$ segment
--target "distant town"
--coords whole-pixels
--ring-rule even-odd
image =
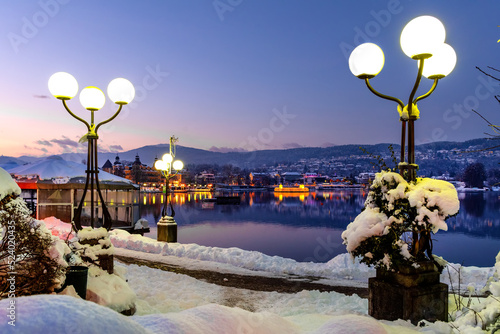
[[[309,149],[279,150],[273,151],[276,160],[281,159],[281,162],[270,162],[258,156],[261,152],[256,152],[252,168],[245,157],[245,153],[241,153],[242,160],[233,159],[233,163],[226,162],[222,164],[214,163],[210,159],[206,159],[207,163],[189,164],[189,157],[185,156],[186,166],[171,182],[172,189],[190,188],[214,188],[218,185],[233,185],[259,187],[276,186],[280,184],[288,186],[301,184],[313,187],[329,184],[340,186],[359,185],[367,185],[375,173],[383,169],[395,169],[399,154],[399,146],[392,147],[392,152],[388,145],[380,144],[368,146],[364,150],[342,146],[336,147],[337,154],[327,155],[322,152],[317,157],[300,157],[301,152],[306,156],[310,155]],[[453,181],[461,187],[493,187],[500,182],[500,169],[498,165],[500,150],[490,148],[493,142],[483,139],[461,143],[437,143],[418,146],[416,152],[416,160],[419,164],[419,175]],[[159,171],[154,168],[154,162],[150,165],[141,162],[140,154],[136,153],[134,161],[122,160],[118,153],[113,160],[107,159],[102,166],[103,171],[126,178],[141,186],[141,190],[148,191],[161,190],[165,182]],[[480,179],[480,184],[469,180],[466,172],[468,168]],[[255,161],[261,160],[261,164],[255,166]],[[180,156],[184,148],[179,147]],[[284,154],[292,161],[287,161]]]

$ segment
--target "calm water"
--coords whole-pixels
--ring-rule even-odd
[[[363,190],[344,190],[327,192],[312,192],[307,195],[276,195],[272,192],[241,193],[241,205],[219,205],[202,200],[214,196],[208,193],[172,194],[176,214],[175,219],[178,225],[178,241],[184,243],[196,243],[200,245],[222,247],[236,247],[303,261],[326,262],[336,255],[346,252],[340,235],[349,223],[357,216],[362,209],[367,192]],[[434,235],[434,253],[444,257],[448,261],[465,265],[488,266],[494,265],[496,256],[500,249],[500,193],[488,192],[484,193],[459,193],[461,206],[459,215],[448,220],[449,231],[445,232],[441,231]],[[156,223],[161,217],[161,208],[166,195],[157,193],[143,193],[141,197],[141,215],[150,222],[151,233],[146,236],[156,239]]]

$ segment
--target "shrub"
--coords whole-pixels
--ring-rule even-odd
[[[60,286],[64,279],[65,268],[67,264],[62,257],[70,251],[65,243],[52,235],[45,226],[43,222],[33,219],[24,201],[18,197],[20,190],[16,184],[4,170],[0,169],[0,233],[1,237],[0,252],[0,299],[10,295],[21,296],[42,293],[49,293]]]
[[[380,268],[397,271],[402,266],[417,266],[417,262],[429,260],[434,261],[432,254],[432,241],[429,233],[435,233],[440,229],[447,230],[446,219],[457,214],[459,209],[459,200],[454,186],[448,182],[426,178],[418,178],[413,182],[406,182],[401,175],[392,172],[383,171],[377,174],[372,184],[362,212],[347,227],[342,236],[348,252],[352,255],[361,257],[361,262]]]

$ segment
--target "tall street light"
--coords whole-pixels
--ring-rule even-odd
[[[63,72],[57,72],[51,76],[48,82],[49,90],[53,96],[62,101],[64,107],[70,115],[86,125],[88,132],[84,137],[88,142],[88,150],[86,176],[86,182],[82,197],[74,216],[74,221],[75,225],[78,230],[82,230],[81,217],[82,211],[88,189],[90,183],[90,224],[94,229],[97,215],[94,210],[97,206],[94,202],[94,189],[97,190],[97,201],[101,201],[103,217],[103,225],[108,231],[112,225],[112,220],[100,190],[98,175],[97,143],[99,127],[111,121],[118,116],[123,106],[131,102],[135,95],[135,90],[132,84],[128,80],[121,78],[117,78],[111,81],[108,86],[107,91],[109,98],[119,106],[114,115],[108,119],[97,124],[94,123],[94,113],[104,106],[106,98],[104,94],[99,88],[91,86],[84,88],[80,93],[80,101],[83,107],[91,112],[91,119],[90,124],[86,121],[73,113],[65,102],[75,97],[78,92],[78,84],[75,78],[70,74]]]
[[[400,42],[403,52],[409,57],[417,61],[418,69],[417,77],[406,106],[400,99],[380,93],[373,88],[368,80],[380,73],[384,65],[384,54],[381,48],[372,43],[364,43],[355,48],[349,57],[349,66],[352,73],[359,78],[364,80],[369,90],[376,95],[384,99],[392,100],[398,104],[397,109],[402,123],[401,140],[401,155],[398,167],[402,176],[409,181],[415,180],[418,166],[415,162],[414,147],[414,121],[420,117],[417,102],[429,96],[434,92],[439,80],[445,77],[454,69],[457,59],[456,53],[452,47],[444,42],[446,35],[444,25],[437,19],[431,16],[420,16],[410,21],[404,28],[400,38]],[[434,81],[432,86],[427,93],[415,98],[422,76]],[[406,123],[408,123],[408,147],[407,158],[405,154]]]
[[[169,153],[164,154],[161,160],[156,160],[154,167],[162,173],[166,180],[166,200],[162,210],[162,217],[157,225],[157,241],[173,242],[177,242],[177,225],[174,219],[175,214],[170,197],[169,181],[174,177],[183,169],[183,162],[179,160],[174,160],[176,152],[175,148],[175,144],[179,139],[173,136],[169,139]],[[168,207],[170,204],[170,215],[168,212]],[[173,174],[172,170],[176,170]]]

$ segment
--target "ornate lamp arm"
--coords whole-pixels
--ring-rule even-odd
[[[426,98],[433,93],[433,92],[436,88],[438,83],[438,80],[441,78],[434,78],[434,81],[432,86],[429,91],[425,94],[416,98],[413,102],[413,104],[415,104],[419,101]]]
[[[91,126],[86,121],[79,117],[74,114],[68,107],[64,99],[62,101],[63,105],[70,115],[74,117],[76,119],[85,124],[89,132],[91,132]]]
[[[422,76],[423,69],[424,65],[424,59],[420,59],[419,62],[419,66],[417,78],[409,98],[408,103],[408,116],[411,117],[412,115],[412,106],[414,102],[414,97],[416,93],[420,83]]]
[[[369,78],[365,77],[365,82],[369,90],[374,94],[384,99],[391,100],[397,102],[401,108],[402,109],[404,108],[404,104],[403,103],[400,99],[380,93],[373,88],[370,84],[369,82]]]
[[[111,121],[115,118],[117,117],[121,110],[123,106],[123,104],[119,104],[119,108],[118,109],[113,116],[108,119],[108,120],[101,122],[96,126],[95,130],[96,134],[98,129],[101,125],[103,125]]]
[[[368,77],[365,77],[365,82],[369,90],[376,95],[384,99],[390,100],[396,102],[399,106],[402,111],[405,107],[404,104],[400,99],[380,93],[377,91],[370,85]],[[403,162],[405,161],[405,148],[406,126],[406,120],[402,119],[401,118],[402,124],[401,144],[400,155],[400,161]],[[403,174],[403,170],[401,168],[401,174]]]

